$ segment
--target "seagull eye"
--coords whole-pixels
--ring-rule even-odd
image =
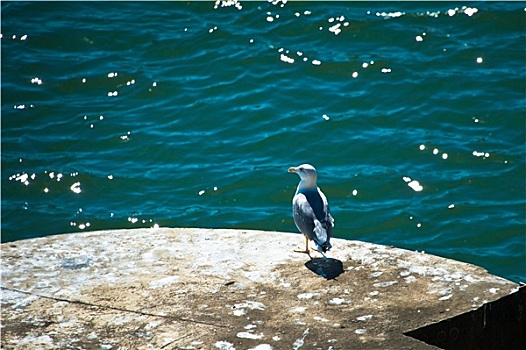
[[[299,170],[302,171],[305,169],[302,167],[300,167]]]

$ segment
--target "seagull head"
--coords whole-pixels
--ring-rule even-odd
[[[290,167],[287,172],[296,173],[299,175],[301,179],[300,183],[300,187],[316,187],[317,174],[316,170],[312,165],[308,164],[303,164],[297,167]]]

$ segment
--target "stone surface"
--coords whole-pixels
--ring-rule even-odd
[[[333,239],[333,249],[326,260],[315,250],[309,255],[293,252],[303,247],[304,239],[298,234],[241,230],[158,228],[91,232],[54,236],[2,244],[2,349],[259,349],[437,349],[402,333],[476,309],[485,303],[517,291],[518,284],[489,274],[479,267],[422,253],[356,241]]]

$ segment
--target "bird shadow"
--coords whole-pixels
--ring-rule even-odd
[[[328,280],[335,279],[343,273],[344,273],[343,264],[340,260],[332,258],[322,257],[324,258],[312,258],[304,264],[310,270],[316,274]]]

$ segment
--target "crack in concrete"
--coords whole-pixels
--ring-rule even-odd
[[[144,316],[156,317],[166,319],[173,321],[187,322],[192,323],[201,324],[210,326],[222,328],[229,328],[228,326],[202,321],[180,317],[175,316],[158,314],[142,311],[123,308],[119,307],[111,306],[100,305],[92,303],[79,300],[74,300],[38,294],[22,290],[0,286],[0,289],[23,294],[33,296],[40,298],[51,300],[59,302],[65,302],[84,306],[93,307],[109,310],[131,313]]]

